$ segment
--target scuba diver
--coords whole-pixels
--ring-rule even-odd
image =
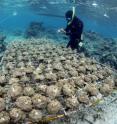
[[[71,47],[72,50],[77,49],[79,53],[81,51],[83,43],[82,42],[83,38],[82,40],[83,36],[82,38],[83,28],[83,23],[75,14],[75,9],[73,6],[73,10],[71,10],[67,11],[65,15],[67,23],[67,26],[64,30],[63,28],[58,30],[58,32],[60,32],[66,34],[68,37],[69,35],[70,40],[67,45],[67,49],[69,47]]]

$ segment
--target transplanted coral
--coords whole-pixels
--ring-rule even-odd
[[[96,63],[96,61],[90,59],[85,57],[84,54],[78,54],[70,49],[60,45],[56,45],[54,40],[47,39],[41,38],[43,39],[32,39],[25,41],[14,42],[8,47],[4,57],[1,63],[1,67],[2,69],[0,73],[0,101],[1,99],[0,106],[0,122],[7,124],[8,122],[12,123],[40,123],[41,119],[46,116],[51,115],[56,115],[62,112],[65,107],[66,112],[82,108],[83,105],[84,109],[88,105],[92,105],[99,100],[108,95],[112,92],[113,88],[117,85],[116,80],[111,71],[101,65]],[[2,118],[3,116],[4,120]]]
[[[73,87],[74,86],[68,83],[66,84],[64,84],[63,87],[63,93],[68,96],[71,96],[75,94],[75,88]]]
[[[10,78],[9,80],[9,84],[19,83],[18,82],[20,81],[19,78]]]
[[[20,96],[22,97],[18,97],[16,101],[16,106],[20,108],[22,110],[27,111],[31,111],[32,109],[32,102],[30,97],[26,96]]]
[[[31,96],[35,94],[35,92],[33,88],[28,86],[29,87],[25,87],[23,92],[25,96]]]
[[[25,118],[25,114],[24,113],[21,109],[17,108],[12,108],[10,112],[10,116],[13,121],[14,123],[15,121],[15,123],[24,119]]]
[[[5,75],[0,75],[0,85],[2,85],[6,83],[6,79]]]
[[[100,88],[100,92],[105,96],[109,95],[112,91],[112,87],[109,86],[109,84],[102,84],[102,86]]]
[[[17,84],[12,84],[9,89],[8,91],[8,95],[13,98],[16,98],[22,94],[23,90],[21,86],[20,85],[20,84],[15,83]]]
[[[45,94],[47,89],[47,85],[41,84],[37,84],[36,87],[36,91],[42,93],[43,94],[44,93]]]
[[[0,96],[2,96],[5,92],[5,91],[4,87],[1,87],[0,85]]]
[[[79,102],[87,104],[89,103],[89,98],[86,92],[80,91],[78,94],[78,98]]]
[[[73,96],[70,97],[65,100],[66,104],[67,107],[73,109],[73,108],[77,108],[79,105],[79,103],[77,97]]]
[[[50,114],[55,114],[59,112],[57,111],[60,111],[62,107],[60,102],[56,100],[52,100],[47,106],[47,109]]]
[[[3,111],[1,112],[0,113],[0,124],[9,124],[10,120],[9,114],[7,112]]]
[[[94,96],[98,95],[99,92],[98,89],[95,84],[89,84],[86,86],[86,90],[89,94],[90,95]]]
[[[42,118],[42,112],[39,110],[33,109],[29,114],[29,118],[34,122],[39,122]]]
[[[56,98],[54,97],[60,96],[61,92],[60,88],[59,87],[55,85],[50,85],[52,86],[48,86],[47,89],[46,93],[48,97],[49,96],[51,98]]]
[[[6,106],[5,105],[5,100],[2,98],[0,98],[0,112],[4,110]]]
[[[47,104],[47,98],[44,96],[39,94],[35,94],[32,98],[33,105],[38,108],[45,108]]]

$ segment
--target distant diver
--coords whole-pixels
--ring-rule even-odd
[[[69,47],[71,47],[72,50],[78,49],[76,50],[81,51],[82,45],[83,45],[82,40],[83,27],[84,27],[83,23],[75,14],[75,9],[73,6],[73,10],[71,10],[67,11],[65,15],[67,23],[67,27],[64,29],[62,28],[57,31],[65,34],[68,36],[69,36],[70,40],[67,45],[67,49]]]

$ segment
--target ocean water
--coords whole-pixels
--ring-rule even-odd
[[[5,42],[0,39],[0,124],[38,124],[35,122],[42,122],[45,120],[53,119],[57,120],[48,124],[117,124],[117,52],[117,0],[0,0],[0,36],[6,36]],[[66,27],[65,12],[72,9],[75,6],[76,15],[84,22],[84,38],[83,43],[85,50],[83,51],[87,56],[84,55],[65,47],[69,39],[56,32],[58,29]],[[73,117],[69,115],[69,118],[60,119],[55,119],[57,114],[63,114],[64,110],[68,113],[75,109],[79,107],[78,113],[72,113]],[[39,32],[38,37],[30,38],[26,38],[26,31],[29,30],[33,32],[32,30]],[[30,29],[28,26],[33,22],[40,23],[40,31],[35,28]],[[44,105],[44,107],[40,107],[40,100]],[[66,106],[72,107],[67,112]],[[50,115],[54,118],[46,118],[47,115]],[[58,108],[57,112],[50,112]],[[56,107],[52,107],[54,103]]]
[[[11,35],[14,31],[19,30],[24,31],[27,27],[31,21],[36,21],[43,22],[45,27],[50,28],[56,30],[61,27],[65,27],[66,25],[65,19],[64,16],[65,12],[70,9],[74,6],[76,7],[76,14],[83,20],[85,27],[85,31],[90,30],[98,33],[106,37],[116,38],[117,36],[117,1],[115,0],[110,0],[112,1],[106,0],[57,0],[16,0],[12,1],[8,0],[0,0],[0,31],[7,33],[7,35]]]

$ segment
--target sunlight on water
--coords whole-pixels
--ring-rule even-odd
[[[94,1],[92,4],[92,6],[97,7],[99,5]]]
[[[18,15],[17,11],[15,11],[11,14],[14,16],[17,16]]]

